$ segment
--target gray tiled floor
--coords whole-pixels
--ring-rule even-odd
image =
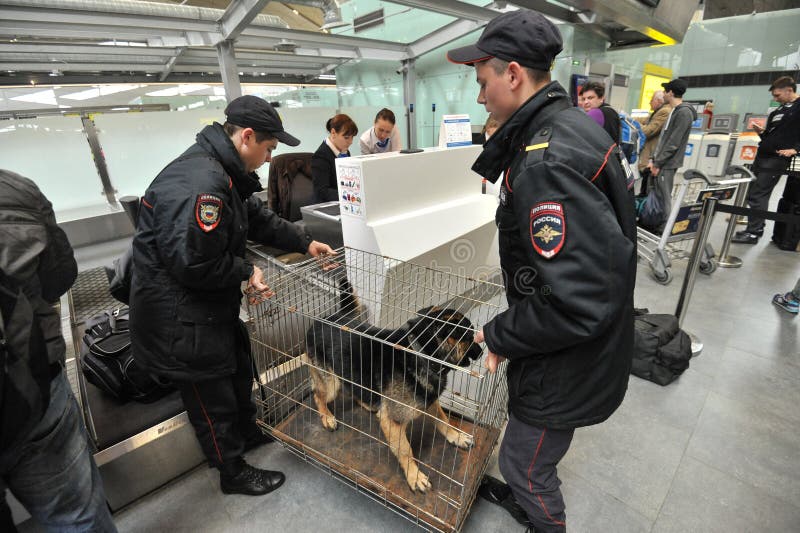
[[[741,269],[719,269],[711,276],[699,275],[684,327],[702,340],[706,347],[680,379],[665,388],[633,377],[621,408],[605,423],[576,431],[574,442],[560,467],[570,532],[797,532],[800,521],[800,370],[799,319],[782,312],[770,303],[772,294],[790,289],[800,275],[800,254],[781,251],[764,240],[755,246],[734,245],[731,252],[745,260]],[[275,443],[250,454],[256,465],[282,469],[289,475],[284,488],[263,498],[221,495],[213,471],[200,467],[115,515],[121,532],[178,531],[307,531],[396,532],[414,530],[410,523],[302,461]],[[672,285],[660,286],[649,277],[649,267],[640,263],[635,304],[655,312],[674,312],[686,263],[676,260]],[[523,531],[501,508],[478,499],[463,530],[470,533]],[[722,237],[724,218],[718,215],[711,242],[716,245]],[[498,476],[495,460],[489,469]]]

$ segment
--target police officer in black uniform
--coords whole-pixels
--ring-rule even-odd
[[[132,285],[130,322],[134,358],[155,375],[174,382],[181,393],[189,417],[202,448],[211,465],[219,469],[222,492],[258,495],[277,489],[285,480],[283,473],[253,468],[241,458],[245,449],[267,440],[254,423],[255,407],[251,400],[253,373],[247,333],[239,317],[242,281],[247,281],[250,298],[270,295],[261,270],[244,259],[247,238],[290,251],[307,252],[316,257],[334,253],[329,246],[312,240],[310,236],[266,208],[253,193],[262,189],[255,171],[270,158],[279,141],[295,147],[300,142],[284,130],[280,117],[270,104],[255,96],[243,96],[232,101],[226,109],[227,123],[207,126],[196,136],[196,143],[159,173],[142,198],[139,219],[133,245],[134,273]]]
[[[773,98],[780,106],[769,114],[765,127],[754,125],[754,129],[761,138],[752,171],[756,174],[756,180],[751,185],[748,192],[748,204],[751,209],[768,210],[771,193],[782,176],[786,172],[792,157],[800,153],[800,95],[796,94],[796,81],[787,75],[775,80],[769,88]],[[746,229],[735,234],[730,242],[748,244],[756,244],[764,232],[765,220],[757,216],[749,216]],[[789,174],[783,196],[784,201],[794,204],[800,203],[800,182],[797,177]]]
[[[618,147],[601,127],[580,110],[572,107],[563,86],[550,81],[549,69],[563,45],[558,29],[542,15],[526,9],[500,15],[489,23],[476,44],[448,52],[448,60],[474,66],[480,88],[478,100],[503,124],[484,146],[472,169],[492,182],[503,172],[497,219],[500,253],[509,308],[484,326],[475,339],[488,345],[486,365],[492,372],[506,358],[510,415],[500,453],[500,468],[515,497],[524,508],[534,531],[565,531],[565,509],[556,468],[569,447],[575,428],[605,421],[620,404],[626,392],[633,347],[633,294],[636,264],[636,229],[629,187],[633,185]]]

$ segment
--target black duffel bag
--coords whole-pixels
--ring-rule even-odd
[[[644,314],[635,317],[635,333],[634,352],[631,373],[636,376],[656,383],[663,386],[669,384],[680,376],[688,367],[692,355],[690,338],[678,325],[678,321],[675,316],[666,314]]]
[[[81,368],[86,379],[105,393],[120,402],[135,401],[142,403],[152,403],[174,390],[172,386],[160,382],[139,366],[132,355],[130,332],[128,326],[128,308],[123,308],[115,311],[107,311],[90,319],[81,342]]]

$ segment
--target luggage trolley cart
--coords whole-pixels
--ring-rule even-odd
[[[699,217],[702,207],[702,199],[711,194],[721,200],[731,199],[736,189],[726,182],[713,182],[701,171],[692,169],[686,171],[680,184],[675,185],[673,195],[674,200],[667,222],[661,235],[657,235],[642,228],[637,228],[638,247],[637,251],[638,255],[649,262],[654,279],[660,284],[667,285],[672,281],[672,259],[689,259],[690,243],[696,236]],[[699,271],[708,275],[715,271],[717,267],[714,250],[710,244],[706,244],[701,254]]]

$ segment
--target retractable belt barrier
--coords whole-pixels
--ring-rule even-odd
[[[762,218],[785,223],[800,223],[800,215],[796,215],[785,213],[779,213],[770,211],[754,209],[722,204],[718,204],[714,210],[717,211],[737,215],[748,216],[753,215]]]

